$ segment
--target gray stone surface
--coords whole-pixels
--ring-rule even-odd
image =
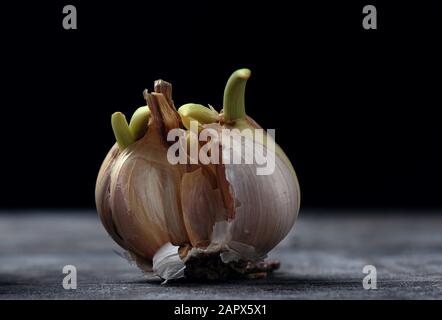
[[[106,234],[95,214],[91,212],[12,213],[4,212],[0,216],[0,299],[423,299],[442,299],[442,214],[403,213],[387,214],[330,212],[323,214],[302,211],[293,231],[268,257],[282,260],[282,266],[273,276],[260,280],[231,281],[222,283],[205,283],[173,282],[163,286],[153,275],[144,275],[112,251],[120,250]],[[67,264],[76,265],[78,273],[78,289],[67,291],[62,288],[62,267]],[[362,267],[368,264],[376,265],[378,276],[378,289],[366,291],[362,286]]]

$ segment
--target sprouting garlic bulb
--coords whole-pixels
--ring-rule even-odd
[[[295,222],[299,210],[300,192],[296,174],[289,160],[280,147],[275,144],[273,138],[265,133],[262,137],[255,133],[261,128],[245,114],[244,97],[245,86],[251,72],[247,69],[242,69],[233,73],[226,85],[223,110],[220,114],[213,109],[196,104],[187,104],[176,110],[173,102],[171,84],[161,80],[155,81],[155,93],[143,92],[148,106],[139,108],[134,114],[129,125],[122,113],[115,113],[112,117],[112,125],[117,142],[110,151],[101,166],[96,185],[96,202],[98,211],[104,227],[116,242],[125,249],[141,269],[148,271],[152,270],[166,280],[185,276],[188,262],[199,257],[217,257],[226,265],[240,261],[259,261],[286,236]],[[195,142],[191,124],[196,124],[197,133],[207,130],[221,137],[225,130],[239,129],[241,133],[235,144],[214,136],[207,140],[196,142],[197,154],[211,143],[217,146],[205,154],[216,160],[211,162],[195,161],[191,148],[184,148]],[[170,149],[174,142],[168,140],[168,134],[179,128],[186,138],[179,151],[185,150],[185,162],[170,162]],[[249,162],[254,155],[261,159],[266,157],[273,161],[271,173],[258,174],[261,163]],[[252,152],[246,146],[249,141],[255,146]],[[230,161],[232,157],[241,160],[238,164]]]

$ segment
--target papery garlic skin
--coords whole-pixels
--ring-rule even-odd
[[[275,144],[273,148],[264,142],[255,141],[255,136],[249,134],[244,137],[261,145],[264,153],[272,152],[275,167],[271,174],[256,175],[257,164],[229,164],[226,158],[241,151],[221,144],[221,164],[171,164],[167,159],[167,153],[170,146],[166,140],[168,130],[176,128],[189,128],[191,121],[198,121],[198,129],[211,128],[218,131],[225,129],[255,129],[261,127],[245,115],[244,102],[245,83],[251,73],[246,68],[235,72],[227,83],[224,100],[224,113],[218,114],[214,109],[194,104],[186,104],[176,111],[171,96],[171,86],[165,82],[156,82],[155,93],[144,93],[148,106],[139,108],[128,125],[123,114],[114,113],[112,125],[118,144],[113,147],[104,161],[97,178],[96,201],[98,212],[105,228],[115,241],[130,254],[140,268],[147,271],[153,270],[165,280],[184,276],[187,261],[200,255],[217,254],[224,263],[235,261],[259,261],[286,236],[296,221],[300,204],[300,191],[296,174],[289,160],[280,147]]]
[[[106,230],[117,243],[123,248],[127,249],[125,242],[118,233],[115,228],[112,216],[110,196],[111,172],[114,164],[120,153],[119,148],[116,143],[111,149],[102,164],[98,174],[95,192],[95,196],[97,209],[101,220]]]
[[[225,165],[226,171],[226,177],[232,189],[232,195],[241,205],[235,209],[235,217],[233,221],[232,234],[232,241],[243,243],[254,247],[256,251],[257,256],[261,257],[266,255],[272,249],[286,236],[293,226],[296,220],[299,206],[299,197],[294,195],[299,195],[299,187],[298,183],[291,174],[291,169],[280,157],[275,156],[275,168],[272,174],[268,175],[256,175],[256,166],[252,164],[246,164],[234,165],[236,164]]]

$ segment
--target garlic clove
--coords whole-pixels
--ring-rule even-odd
[[[241,69],[234,72],[227,82],[224,94],[223,122],[221,127],[241,130],[241,135],[236,137],[236,143],[242,148],[229,147],[223,142],[222,149],[223,164],[218,166],[218,176],[225,203],[229,209],[229,216],[232,220],[232,226],[230,230],[232,236],[231,247],[233,243],[245,244],[255,248],[257,256],[265,255],[284,238],[292,227],[297,217],[300,199],[299,186],[295,171],[287,157],[271,136],[266,133],[262,136],[262,140],[258,140],[255,131],[246,129],[257,129],[261,128],[254,120],[246,115],[245,108],[245,91],[246,83],[251,74],[249,69]],[[259,152],[258,157],[262,158],[266,157],[274,163],[274,169],[271,174],[263,175],[257,175],[257,163],[247,164],[246,158],[256,159],[256,155],[252,152]],[[240,164],[230,164],[230,159],[241,158]],[[251,142],[255,147],[251,150],[245,147],[246,142]],[[255,148],[260,144],[262,148]]]
[[[117,144],[114,144],[103,162],[98,175],[95,194],[97,210],[104,227],[108,233],[116,243],[126,250],[128,250],[125,256],[128,260],[133,261],[137,264],[140,269],[147,271],[151,271],[151,261],[131,251],[131,247],[126,242],[121,235],[115,223],[112,213],[110,196],[111,172],[117,158],[121,154]]]
[[[210,242],[212,234],[212,230],[217,218],[219,219],[225,216],[221,195],[218,189],[213,190],[210,182],[203,173],[203,170],[200,168],[192,172],[184,174],[181,183],[181,203],[185,227],[189,236],[190,242],[193,247],[207,247]]]
[[[122,152],[116,162],[111,173],[111,197],[110,199],[114,222],[119,233],[124,240],[129,250],[141,256],[150,261],[157,250],[165,243],[169,241],[168,232],[163,214],[158,214],[152,207],[152,202],[148,195],[150,191],[149,186],[156,186],[157,182],[147,183],[145,179],[153,176],[148,174],[154,170],[145,170],[144,166],[147,162],[143,154],[138,154],[133,151],[134,147],[139,146],[139,142]],[[155,188],[154,192],[159,192]]]
[[[117,144],[114,144],[102,164],[97,178],[95,193],[95,197],[97,210],[100,218],[106,231],[107,231],[114,241],[118,243],[123,248],[127,249],[127,245],[118,232],[112,217],[112,212],[110,206],[110,184],[111,182],[110,173],[120,152]]]
[[[250,164],[225,164],[225,168],[226,180],[228,181],[233,198],[245,205],[241,205],[235,208],[235,218],[233,221],[232,240],[253,246],[255,248],[258,255],[264,255],[280,242],[288,233],[292,227],[297,217],[298,197],[293,197],[299,193],[297,181],[289,174],[290,170],[280,158],[276,155],[274,172],[270,175],[256,175],[256,165]],[[237,150],[225,150],[222,155],[226,155],[232,152],[237,152]]]
[[[174,107],[168,103],[172,100],[161,93],[154,93],[150,94],[145,92],[145,98],[149,106],[152,113],[147,133],[141,141],[143,145],[137,153],[143,153],[152,165],[151,177],[146,177],[145,184],[151,181],[155,182],[155,188],[149,183],[148,188],[153,194],[149,196],[155,206],[152,209],[158,214],[163,213],[168,230],[170,242],[175,245],[181,245],[189,242],[181,211],[180,194],[180,184],[182,176],[187,168],[186,166],[174,165],[170,164],[167,158],[168,146],[165,130],[175,129],[179,127],[179,116]]]

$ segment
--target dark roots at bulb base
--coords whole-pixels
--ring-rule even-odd
[[[261,279],[266,277],[275,270],[279,269],[280,265],[280,262],[276,260],[271,260],[255,262],[241,260],[236,262],[224,263],[221,259],[219,253],[208,253],[190,257],[186,263],[185,274],[185,278],[191,280],[198,280],[203,281],[210,280],[214,281],[218,280],[241,279]]]

